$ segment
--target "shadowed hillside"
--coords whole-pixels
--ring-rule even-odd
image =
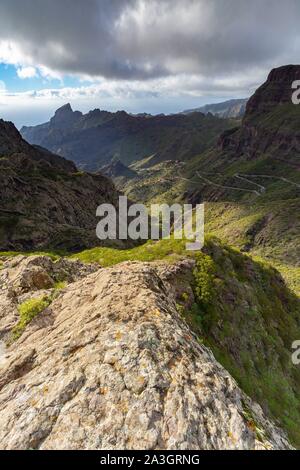
[[[40,147],[34,147],[25,142],[12,123],[5,122],[0,120],[0,250],[34,250],[47,248],[77,250],[85,247],[94,246],[100,243],[96,236],[96,227],[98,220],[96,216],[96,209],[102,202],[109,202],[117,206],[119,194],[110,180],[102,175],[89,174],[77,171],[75,164]]]
[[[187,160],[200,151],[204,151],[214,143],[221,132],[230,126],[229,122],[210,115],[206,116],[201,113],[196,113],[186,116],[182,114],[169,116],[161,115],[154,116],[144,115],[132,116],[123,111],[111,113],[97,109],[84,115],[78,112],[73,112],[69,104],[56,111],[54,117],[47,123],[38,126],[21,128],[21,133],[25,140],[33,144],[38,144],[73,161],[81,167],[90,170],[98,170],[105,165],[110,164],[112,160],[117,159],[127,165],[133,162],[152,156],[157,163],[169,159]]]

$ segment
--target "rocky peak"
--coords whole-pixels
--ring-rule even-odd
[[[5,121],[0,118],[0,156],[8,157],[13,155],[13,154],[21,154],[31,161],[35,160],[35,161],[49,164],[58,170],[61,169],[71,172],[76,172],[76,166],[71,162],[41,147],[28,144],[23,138],[12,122]],[[17,167],[21,157],[15,155],[14,158],[10,158],[10,164]]]
[[[76,121],[82,117],[82,113],[78,111],[73,111],[71,106],[69,102],[56,110],[55,115],[51,118],[50,122],[52,126],[57,127],[66,126],[68,127],[72,125]]]
[[[280,104],[291,103],[292,93],[293,93],[292,86],[293,81],[300,80],[300,65],[288,65],[273,69],[270,73],[266,82],[260,87],[257,90],[249,100],[246,107],[246,112],[244,120],[246,122],[253,117],[263,113],[269,112],[271,109]]]

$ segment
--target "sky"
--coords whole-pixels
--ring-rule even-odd
[[[129,112],[172,113],[227,99],[247,97],[265,80],[270,70],[276,66],[300,62],[300,0],[172,0],[0,0],[0,118],[13,121],[17,126],[32,125],[47,121],[58,107],[68,102],[75,108],[84,112],[97,108],[113,111],[124,109]]]

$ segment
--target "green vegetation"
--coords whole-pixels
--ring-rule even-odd
[[[262,260],[253,261],[248,255],[243,255],[237,250],[222,244],[213,237],[206,237],[206,245],[202,253],[185,252],[185,240],[164,239],[156,242],[150,241],[144,245],[127,250],[100,247],[87,250],[72,256],[86,262],[97,262],[104,266],[109,266],[125,261],[150,261],[161,260],[173,262],[184,256],[196,256],[196,266],[194,272],[194,286],[196,302],[187,313],[182,305],[178,302],[178,310],[185,317],[197,334],[213,351],[218,360],[223,364],[236,379],[245,392],[260,403],[274,418],[279,419],[282,426],[288,430],[290,437],[295,444],[300,445],[299,423],[300,419],[300,402],[296,391],[300,385],[300,371],[291,364],[291,342],[300,337],[299,316],[299,300],[285,286],[276,270]],[[13,331],[13,339],[17,339],[23,332],[27,324],[50,304],[52,299],[44,297],[30,300],[19,306],[20,320]],[[55,285],[56,289],[63,288],[65,282],[60,282]],[[182,294],[182,302],[186,301],[186,295]]]
[[[282,103],[274,107],[267,113],[262,113],[254,117],[257,126],[267,130],[273,130],[277,132],[279,128],[282,133],[286,132],[291,133],[299,133],[299,111],[298,106],[296,106],[291,103],[287,103],[283,104]]]
[[[300,370],[291,363],[291,346],[293,341],[300,338],[300,310],[299,299],[287,287],[274,267],[258,257],[254,259],[249,255],[243,254],[238,250],[223,244],[213,236],[207,236],[205,246],[202,252],[185,252],[185,240],[164,239],[159,241],[149,241],[143,245],[126,250],[98,247],[70,256],[85,262],[96,262],[103,266],[109,266],[126,261],[156,261],[173,262],[183,257],[190,256],[195,257],[196,265],[193,274],[194,282],[193,286],[196,301],[187,312],[186,305],[189,296],[184,290],[177,302],[178,311],[187,321],[195,332],[199,340],[211,348],[218,361],[228,370],[247,394],[261,404],[265,412],[278,421],[283,428],[287,430],[292,443],[300,448],[300,401],[298,392],[300,385]],[[40,298],[20,306],[20,320],[13,332],[14,340],[20,336],[29,322],[39,313],[50,304],[51,298]],[[259,436],[260,431],[249,417],[249,421]],[[56,289],[65,287],[63,281],[56,284]]]
[[[206,244],[201,260],[194,272],[196,304],[188,311],[183,314],[195,332],[214,353],[219,362],[231,373],[244,391],[261,405],[266,413],[270,414],[288,433],[295,446],[300,447],[300,400],[298,392],[300,385],[300,369],[291,362],[291,346],[293,341],[300,338],[300,300],[287,288],[278,272],[270,265],[263,260],[255,261],[250,257],[211,238]],[[202,292],[214,292],[206,297],[203,303]]]
[[[214,294],[214,284],[213,286],[215,267],[214,262],[211,257],[201,252],[196,254],[196,266],[193,272],[195,283],[194,289],[196,298],[198,302],[205,304],[209,303],[212,299]]]
[[[100,247],[87,250],[77,254],[72,255],[72,257],[88,263],[91,262],[96,262],[105,267],[120,263],[126,261],[142,261],[147,262],[159,260],[165,260],[169,262],[174,262],[184,255],[185,256],[192,256],[191,252],[186,252],[185,249],[186,240],[165,239],[157,241],[149,241],[143,245],[126,250],[121,250],[112,248]]]
[[[296,263],[299,258],[299,248],[300,244],[299,233],[300,222],[299,218],[298,201],[296,200],[276,201],[266,203],[246,204],[217,202],[206,204],[206,230],[224,241],[268,262],[278,269],[290,287],[296,294],[300,295],[300,271]]]
[[[60,290],[64,289],[67,285],[67,282],[65,281],[58,281],[56,282],[55,282],[54,286],[55,290]]]
[[[173,240],[148,241],[144,245],[125,250],[99,247],[86,250],[71,256],[85,262],[96,262],[105,267],[126,261],[156,261],[173,262],[182,257],[194,256],[196,263],[193,275],[194,304],[190,306],[188,295],[184,291],[177,300],[177,310],[187,321],[201,342],[210,347],[218,361],[227,369],[246,393],[260,404],[265,412],[273,418],[286,430],[292,443],[300,449],[300,368],[291,363],[292,342],[300,338],[300,302],[295,293],[300,293],[299,240],[299,178],[297,144],[299,140],[299,107],[282,103],[269,111],[258,110],[245,117],[247,124],[233,129],[222,138],[218,146],[211,147],[221,132],[235,124],[212,117],[200,118],[193,114],[187,119],[168,117],[166,126],[158,116],[145,121],[138,133],[132,132],[114,144],[100,156],[98,162],[122,156],[122,162],[130,166],[139,176],[129,179],[119,178],[120,187],[131,199],[148,204],[161,202],[172,203],[179,201],[198,203],[206,200],[206,232],[210,233],[202,253],[185,252],[185,241]],[[39,298],[20,305],[20,320],[13,334],[20,335],[31,319],[46,307],[50,299]],[[244,418],[259,440],[264,437],[249,409],[244,405]],[[14,230],[18,219],[4,216],[1,231]],[[68,240],[78,237],[76,231],[67,231],[58,241],[60,246],[67,246]],[[116,124],[120,127],[123,119],[127,124],[131,118],[123,114],[117,115]],[[55,288],[60,290],[66,284],[57,281]],[[181,162],[168,162],[169,157]],[[286,281],[287,286],[275,267],[279,270]],[[59,178],[56,173],[49,177]]]
[[[78,259],[86,263],[98,263],[105,267],[114,265],[126,261],[142,261],[149,262],[159,260],[164,260],[170,262],[174,262],[180,258],[193,256],[193,252],[185,250],[186,240],[177,240],[172,237],[169,239],[165,239],[156,241],[150,240],[144,244],[130,249],[122,249],[102,247],[97,247],[74,254],[68,254],[65,252],[47,252],[43,251],[19,252],[0,252],[0,257],[14,257],[20,255],[28,256],[37,255],[42,255],[51,257],[51,259],[56,260],[61,256],[68,256],[73,259]]]
[[[26,326],[40,313],[44,310],[52,303],[53,297],[51,296],[41,296],[43,297],[29,299],[18,306],[18,310],[19,312],[20,318],[18,322],[15,326],[12,331],[12,341],[16,340],[22,335],[25,330]]]
[[[249,428],[255,432],[257,440],[264,442],[266,439],[265,431],[260,428],[257,423],[249,407],[244,403],[243,402],[243,407],[244,409],[243,413],[244,417],[246,420]]]
[[[51,258],[54,261],[58,259],[63,256],[67,255],[67,253],[63,251],[55,251],[57,252],[49,251],[4,251],[0,252],[0,258],[3,257],[1,258],[9,257],[7,258],[13,257],[20,256],[18,255],[29,256],[38,255],[43,256],[47,256]]]

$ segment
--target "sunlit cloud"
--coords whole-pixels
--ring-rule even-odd
[[[31,66],[26,66],[28,67],[21,67],[17,69],[17,74],[19,78],[24,79],[37,77],[37,72],[36,68]]]

